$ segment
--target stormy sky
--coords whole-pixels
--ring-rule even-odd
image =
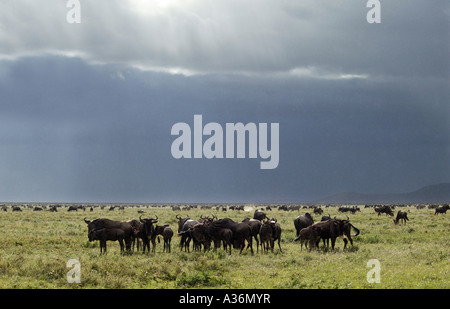
[[[448,1],[402,0],[381,2],[381,24],[368,24],[366,1],[354,0],[257,1],[217,0],[81,0],[81,23],[68,24],[66,0],[3,0],[0,4],[0,201],[83,202],[307,202],[339,192],[387,193],[412,191],[426,185],[450,181],[450,6]],[[178,122],[186,122],[193,128],[194,114],[202,114],[204,123],[279,123],[279,166],[274,170],[260,170],[260,159],[174,159],[171,153],[171,127]]]

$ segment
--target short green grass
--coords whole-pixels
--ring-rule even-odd
[[[405,225],[394,225],[392,218],[384,215],[377,216],[372,208],[361,208],[361,212],[349,216],[351,221],[362,233],[354,239],[354,246],[343,251],[343,240],[336,240],[336,250],[300,251],[300,244],[294,242],[295,232],[293,221],[297,216],[311,210],[302,209],[288,212],[279,210],[267,211],[269,217],[276,217],[282,228],[282,253],[276,245],[273,253],[263,254],[255,252],[253,257],[248,250],[241,255],[235,249],[230,256],[222,250],[206,252],[180,252],[179,247],[179,237],[174,234],[171,253],[163,253],[163,243],[157,243],[156,253],[144,254],[136,252],[120,255],[118,243],[108,242],[108,254],[100,256],[98,242],[90,243],[87,238],[87,227],[82,218],[94,219],[103,217],[120,220],[138,218],[137,208],[110,211],[97,208],[92,211],[67,212],[64,207],[55,213],[46,211],[38,212],[26,209],[22,212],[0,212],[0,288],[215,288],[255,289],[343,288],[450,288],[449,244],[450,214],[434,216],[434,211],[425,208],[418,210],[411,206],[406,208],[410,221]],[[254,213],[249,206],[247,211],[217,211],[213,209],[195,209],[175,213],[168,207],[148,207],[142,217],[158,216],[160,224],[170,224],[176,233],[177,227],[176,214],[197,219],[201,216],[229,217],[235,220],[240,220]],[[69,270],[65,265],[69,259],[79,259],[81,267],[81,283],[68,284],[66,275]],[[380,283],[368,283],[367,278],[367,262],[371,259],[378,259],[380,263]],[[325,208],[325,214],[346,218],[334,207]],[[320,220],[320,216],[314,215],[315,222]]]

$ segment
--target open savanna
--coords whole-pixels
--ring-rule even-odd
[[[123,210],[108,211],[109,206],[101,210],[98,206],[92,210],[68,212],[65,206],[59,208],[58,212],[36,211],[26,208],[21,212],[12,212],[9,206],[7,212],[0,211],[0,288],[216,288],[255,289],[340,288],[450,288],[450,243],[448,234],[450,229],[450,214],[434,215],[434,210],[409,206],[400,209],[408,211],[409,220],[406,225],[394,225],[393,218],[385,215],[378,216],[372,208],[363,208],[355,214],[348,214],[352,224],[360,230],[361,234],[354,238],[354,246],[343,251],[343,240],[337,239],[336,250],[300,251],[300,243],[294,242],[295,234],[293,219],[306,212],[312,213],[312,209],[301,209],[297,211],[285,211],[277,209],[266,211],[267,215],[277,219],[282,229],[281,253],[276,245],[273,253],[263,254],[256,251],[256,243],[253,244],[255,253],[252,257],[249,250],[240,255],[235,249],[230,256],[221,249],[216,252],[180,252],[177,234],[177,214],[197,219],[201,216],[229,217],[237,221],[252,216],[255,207],[246,206],[244,211],[218,211],[214,209],[194,209],[174,212],[170,207],[127,207]],[[163,253],[163,242],[157,244],[156,253],[144,254],[137,252],[121,255],[118,242],[108,242],[108,253],[101,256],[98,242],[88,242],[87,227],[83,219],[107,218],[117,220],[128,220],[139,217],[138,210],[144,210],[143,217],[159,217],[158,225],[169,224],[175,232],[172,242],[172,253]],[[79,260],[81,267],[81,283],[68,284],[67,279],[67,262],[71,259]],[[366,274],[372,269],[366,265],[371,258],[380,261],[380,283],[368,283]],[[345,218],[347,214],[340,214],[337,207],[326,207],[323,214]],[[320,221],[321,216],[313,215],[314,221]]]

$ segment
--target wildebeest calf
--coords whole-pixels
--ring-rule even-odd
[[[100,242],[100,254],[102,254],[102,252],[106,254],[107,248],[106,243],[108,240],[111,241],[119,241],[120,247],[120,251],[123,252],[124,250],[124,244],[125,234],[124,230],[116,228],[101,228],[103,229],[99,229],[90,231],[89,236],[89,241],[91,242],[95,240],[99,240]]]
[[[320,240],[320,236],[321,228],[317,226],[313,225],[312,225],[300,230],[299,236],[293,241],[297,241],[300,240],[301,244],[301,249],[302,251],[303,243],[305,243],[305,248],[307,248],[309,242],[310,246],[309,250],[311,251],[311,249],[316,247],[317,242]]]
[[[170,245],[172,237],[173,237],[173,231],[169,226],[167,223],[166,225],[160,226],[157,225],[155,228],[155,235],[162,235],[164,242],[163,252],[171,252],[171,245]],[[160,241],[158,236],[158,238],[158,244]]]

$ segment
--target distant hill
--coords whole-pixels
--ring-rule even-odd
[[[362,204],[385,203],[450,203],[450,183],[442,183],[427,186],[411,192],[405,193],[374,194],[368,194],[353,192],[348,192],[332,195],[315,202],[322,204],[334,203],[345,204]]]

